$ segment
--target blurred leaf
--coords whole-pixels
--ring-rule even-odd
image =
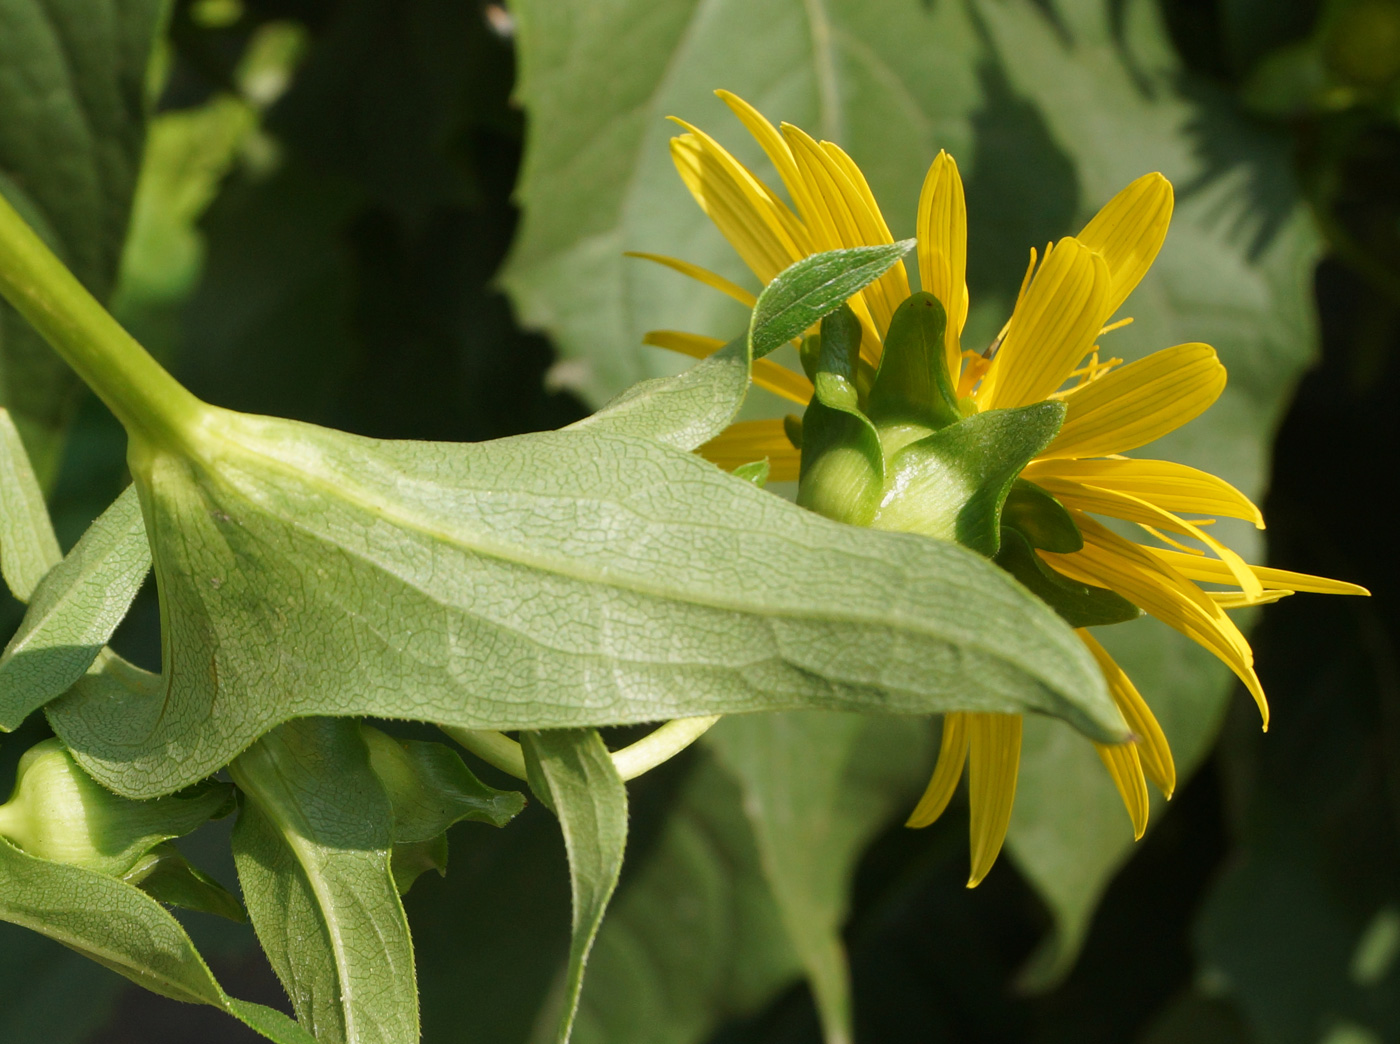
[[[319,1039],[358,1044],[417,1044],[419,1032],[414,960],[408,926],[390,868],[393,821],[390,801],[370,766],[369,755],[356,722],[331,719],[303,719],[282,726],[241,755],[229,770],[246,798],[232,837],[245,902],[261,944],[293,1002],[298,1018]]]
[[[51,937],[153,992],[185,1002],[208,1004],[225,1011],[279,1044],[313,1044],[309,1035],[279,1011],[227,997],[177,921],[154,900],[133,886],[96,872],[50,862],[24,854],[0,838],[0,918]]]
[[[853,1038],[848,968],[841,938],[855,867],[869,841],[881,830],[902,801],[913,801],[911,782],[929,760],[928,726],[917,719],[825,714],[793,713],[727,718],[706,737],[722,764],[741,782],[744,809],[757,842],[762,869],[780,912],[784,929],[812,987],[828,1044],[846,1044]]]
[[[668,809],[661,835],[651,852],[630,864],[630,876],[623,884],[595,944],[575,1026],[575,1044],[699,1044],[728,1019],[751,1015],[803,972],[765,877],[751,827],[743,812],[743,795],[732,776],[702,746],[701,759],[687,779],[675,804]]]
[[[0,406],[0,572],[11,593],[17,600],[27,603],[45,574],[59,562],[62,556],[44,501],[44,497],[24,446],[8,410]]]
[[[684,189],[666,154],[667,113],[697,122],[763,176],[773,177],[760,151],[710,91],[730,88],[766,113],[842,143],[864,172],[896,236],[912,232],[920,183],[939,147],[958,156],[968,183],[970,311],[963,346],[990,344],[1009,312],[1029,247],[1075,230],[1132,178],[1156,168],[1175,182],[1179,196],[1172,236],[1126,309],[1137,323],[1104,339],[1104,350],[1129,359],[1177,342],[1209,340],[1230,370],[1230,386],[1210,413],[1147,451],[1214,471],[1253,496],[1263,487],[1270,434],[1297,375],[1315,350],[1309,274],[1319,248],[1291,177],[1287,139],[1242,121],[1226,99],[1182,71],[1149,0],[804,5],[788,0],[660,6],[620,0],[604,5],[516,0],[522,74],[518,92],[529,114],[530,137],[520,190],[526,217],[503,279],[527,321],[550,331],[564,353],[588,361],[578,387],[597,402],[634,377],[670,365],[662,354],[639,347],[642,332],[661,326],[732,337],[743,317],[734,303],[671,272],[621,257],[623,249],[678,255],[741,282],[752,278]],[[1058,926],[1026,982],[1048,986],[1069,968],[1103,889],[1132,849],[1128,818],[1091,747],[1048,721],[1029,719],[1010,852],[1051,907]],[[1165,725],[1183,782],[1210,744],[1230,681],[1207,654],[1152,622],[1106,630],[1104,640],[1122,660]],[[1258,536],[1233,528],[1226,534],[1242,553],[1258,554]],[[633,59],[620,69],[613,58],[622,39]]]
[[[558,816],[569,860],[573,911],[571,944],[559,998],[545,1009],[537,1037],[567,1044],[571,1036],[589,955],[620,876],[627,839],[628,817],[627,790],[597,730],[589,729],[525,732],[522,737],[533,790]]]
[[[383,716],[493,729],[565,727],[580,720],[610,724],[767,709],[874,709],[884,713],[1033,708],[1064,716],[1095,736],[1115,738],[1123,727],[1095,665],[1072,632],[996,567],[959,547],[901,534],[856,531],[803,511],[693,456],[648,440],[582,432],[545,433],[476,445],[375,441],[288,421],[221,413],[217,463],[164,463],[145,487],[164,617],[165,696],[78,689],[48,706],[49,721],[86,769],[112,789],[137,798],[172,792],[219,769],[261,734],[294,717],[319,714]],[[295,661],[273,637],[291,631],[302,637]]]
[[[0,731],[11,731],[31,712],[57,697],[82,678],[124,618],[150,570],[151,557],[135,487],[130,487],[94,522],[70,553],[47,573],[35,591],[28,611],[0,659]]]
[[[100,300],[112,291],[125,237],[145,131],[147,64],[167,6],[160,0],[0,0],[0,114],[0,189]],[[10,408],[31,452],[42,483],[52,478],[78,386],[75,376],[8,306],[0,305],[0,402]]]

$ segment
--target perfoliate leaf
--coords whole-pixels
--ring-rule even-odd
[[[1065,716],[1097,737],[1117,739],[1123,727],[1093,660],[1069,629],[995,567],[953,546],[905,535],[869,532],[828,522],[655,440],[582,432],[547,433],[481,444],[385,443],[297,423],[216,411],[190,455],[134,458],[164,611],[164,694],[152,700],[149,681],[125,696],[119,683],[131,670],[103,664],[47,710],[51,724],[89,771],[114,790],[141,798],[170,792],[212,773],[279,722],[310,715],[379,715],[493,730],[622,723],[770,709],[846,709],[919,714],[951,709],[1038,710]]]
[[[16,599],[27,604],[44,575],[61,560],[62,554],[50,520],[42,491],[9,411],[0,406],[0,574]],[[5,698],[0,688],[0,701]]]
[[[957,542],[987,556],[995,555],[1000,542],[1000,520],[1003,503],[1021,470],[1059,431],[1066,410],[1062,403],[1050,401],[1014,409],[992,410],[972,415],[905,447],[891,460],[884,498],[872,524],[880,528],[916,533]]]
[[[311,1035],[278,1011],[229,997],[218,984],[180,924],[158,902],[134,886],[107,875],[34,857],[0,839],[0,919],[34,930],[94,960],[148,990],[184,1002],[208,1004],[229,1013],[277,1044],[316,1044]]]
[[[9,72],[0,82],[0,193],[9,198],[96,296],[105,300],[113,285],[125,237],[145,132],[147,65],[167,7],[161,0],[0,0],[0,67]],[[56,469],[63,431],[76,400],[77,382],[72,373],[6,305],[0,302],[0,404],[10,408],[33,453],[36,473],[46,482]]]
[[[558,1044],[566,1044],[570,1039],[589,954],[620,876],[627,838],[628,809],[626,788],[603,741],[595,729],[527,732],[522,738],[532,783],[542,801],[554,811],[560,823],[569,860],[573,909],[571,945],[563,982],[558,1024],[552,1038]]]
[[[416,981],[409,929],[390,868],[393,822],[391,803],[370,765],[369,753],[355,721],[309,718],[284,725],[242,754],[229,770],[245,797],[233,837],[234,854],[247,908],[263,948],[291,998],[299,1021],[320,1039],[359,1044],[417,1044],[419,1037]]]
[[[0,659],[0,732],[14,729],[32,712],[68,690],[87,671],[130,608],[151,566],[151,556],[136,490],[131,486],[95,521],[71,552],[49,571],[35,591],[28,611]]]

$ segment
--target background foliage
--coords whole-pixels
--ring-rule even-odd
[[[896,234],[909,234],[919,179],[937,147],[954,151],[969,181],[971,343],[996,333],[1031,246],[1072,230],[1123,182],[1161,168],[1179,189],[1173,236],[1111,349],[1128,357],[1183,339],[1213,341],[1232,374],[1228,397],[1165,451],[1266,495],[1270,564],[1359,580],[1378,596],[1368,602],[1298,598],[1266,611],[1254,640],[1275,719],[1269,735],[1215,667],[1146,622],[1111,637],[1193,775],[1139,846],[1088,745],[1048,721],[1030,730],[1010,854],[976,892],[965,892],[966,817],[957,811],[921,833],[896,826],[925,776],[936,736],[923,722],[798,714],[725,721],[700,748],[629,787],[628,860],[584,988],[576,1040],[740,1044],[837,1040],[849,1011],[864,1041],[1366,1042],[1400,1040],[1400,675],[1394,657],[1395,562],[1377,505],[1397,451],[1392,350],[1400,339],[1400,61],[1400,5],[1392,0],[830,0],[519,0],[510,9],[459,0],[183,0],[171,10],[148,74],[144,49],[162,17],[159,4],[111,0],[99,33],[79,20],[77,0],[0,0],[0,114],[46,99],[52,140],[22,140],[0,119],[0,175],[85,278],[198,395],[233,408],[291,416],[374,436],[474,440],[560,425],[668,360],[639,342],[651,325],[733,335],[743,313],[621,253],[655,249],[740,274],[669,168],[667,113],[692,119],[753,160],[710,88],[730,87],[769,113],[845,143],[867,172]],[[450,875],[426,875],[409,896],[428,1043],[543,1040],[568,944],[569,885],[554,820],[535,805],[507,830],[455,827]],[[74,1042],[254,1040],[221,1016],[128,990],[118,978],[40,938],[0,924],[0,1040]],[[0,391],[50,472],[59,533],[69,544],[124,485],[121,431],[11,316],[0,317]],[[246,928],[183,917],[230,993],[286,1007]],[[144,598],[114,644],[154,667],[155,600]],[[183,843],[205,863],[228,848],[217,823]],[[0,743],[0,789],[40,727]],[[141,100],[156,106],[142,153]],[[1322,352],[1289,406],[1300,370]]]

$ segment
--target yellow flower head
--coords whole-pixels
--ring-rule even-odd
[[[967,217],[962,183],[953,157],[940,152],[924,180],[917,216],[917,260],[922,290],[936,298],[944,311],[943,358],[964,415],[1058,401],[1065,403],[1064,424],[1021,473],[1021,486],[1078,527],[1074,551],[1032,545],[1025,560],[1037,576],[1139,608],[1199,643],[1227,664],[1254,697],[1267,728],[1268,708],[1247,641],[1225,610],[1268,603],[1298,591],[1366,594],[1356,585],[1248,564],[1205,529],[1219,516],[1265,524],[1257,507],[1231,484],[1182,464],[1122,456],[1191,421],[1216,401],[1227,377],[1211,346],[1195,343],[1166,348],[1130,364],[1098,357],[1097,338],[1126,322],[1109,323],[1150,267],[1166,236],[1174,202],[1171,185],[1161,174],[1145,174],[1116,195],[1078,235],[1064,238],[1032,257],[1010,318],[992,346],[965,352],[960,341],[968,310],[966,271]],[[690,125],[671,144],[673,160],[693,196],[762,284],[813,252],[894,242],[861,171],[842,149],[786,124],[777,130],[749,104],[723,90],[719,94],[755,138],[779,174],[789,204],[706,133]],[[972,864],[969,887],[985,877],[1002,846],[1014,802],[1021,738],[1020,715],[957,712],[945,716],[940,755],[928,789],[907,822],[921,828],[940,816],[969,766]],[[1134,738],[1121,746],[1095,745],[1129,812],[1136,838],[1147,828],[1149,778],[1169,799],[1176,783],[1171,750],[1151,710],[1125,673],[1083,626],[1077,631],[1097,661]],[[783,420],[738,422],[699,451],[726,469],[767,458],[774,481],[799,479],[804,461]],[[870,373],[878,367],[891,320],[913,291],[901,262],[848,303],[860,325],[858,366]],[[768,358],[754,364],[754,383],[804,406],[814,394],[812,381]],[[869,525],[939,535],[920,524],[919,500],[887,487]],[[675,258],[639,255],[662,263],[752,307],[756,295],[717,275]],[[647,343],[703,358],[721,346],[720,340],[672,331],[653,331]],[[1127,539],[1092,515],[1138,525],[1144,542]],[[886,459],[920,433],[880,434]]]

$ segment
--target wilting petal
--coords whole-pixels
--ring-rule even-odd
[[[1066,396],[1067,418],[1059,434],[1040,458],[1089,457],[1121,453],[1152,441],[1180,427],[1206,410],[1219,396],[1226,383],[1226,373],[1211,346],[1194,342],[1165,349],[1115,370]]]
[[[1078,629],[1077,632],[1097,661],[1108,685],[1111,694],[1134,738],[1142,768],[1168,799],[1173,795],[1176,782],[1174,761],[1169,745],[1157,720],[1131,680],[1102,645],[1086,629]]]
[[[1165,240],[1173,208],[1173,192],[1171,184],[1158,172],[1139,177],[1107,203],[1076,238],[1082,243],[1101,254],[1109,265],[1111,284],[1106,303],[1105,317],[1115,313],[1149,269]]]
[[[1222,479],[1203,471],[1185,465],[1167,461],[1130,459],[1049,459],[1035,461],[1024,470],[1023,477],[1031,481],[1040,481],[1039,476],[1075,481],[1134,496],[1167,511],[1243,519],[1262,529],[1264,525],[1262,513],[1244,494]]]
[[[967,223],[964,189],[955,161],[946,152],[940,152],[925,177],[918,208],[917,225],[918,259],[922,288],[936,297],[944,307],[948,318],[945,347],[949,372],[956,379],[961,367],[960,337],[968,310],[968,294],[966,284]]]
[[[967,713],[953,712],[944,715],[940,751],[934,772],[924,794],[906,822],[906,826],[914,828],[926,827],[938,819],[946,808],[961,778],[969,747]]]
[[[1060,388],[1071,372],[1090,351],[1104,319],[1104,305],[1109,283],[1108,267],[1103,258],[1068,236],[1049,250],[1015,308],[1005,337],[976,397],[983,408],[1013,408],[1041,401]]]
[[[699,454],[722,468],[731,471],[744,464],[766,459],[770,462],[769,482],[797,481],[800,471],[800,452],[792,444],[785,431],[782,420],[738,421],[698,449]]]
[[[1012,714],[968,713],[971,869],[967,887],[975,887],[989,871],[1002,847],[1009,824],[1016,791],[1022,735],[1022,717]]]
[[[797,404],[804,406],[809,403],[814,391],[812,383],[806,376],[789,369],[770,359],[755,360],[752,365],[751,376],[754,384]],[[658,330],[644,334],[643,343],[673,351],[695,358],[705,358],[722,348],[725,343],[719,339],[680,331]]]

